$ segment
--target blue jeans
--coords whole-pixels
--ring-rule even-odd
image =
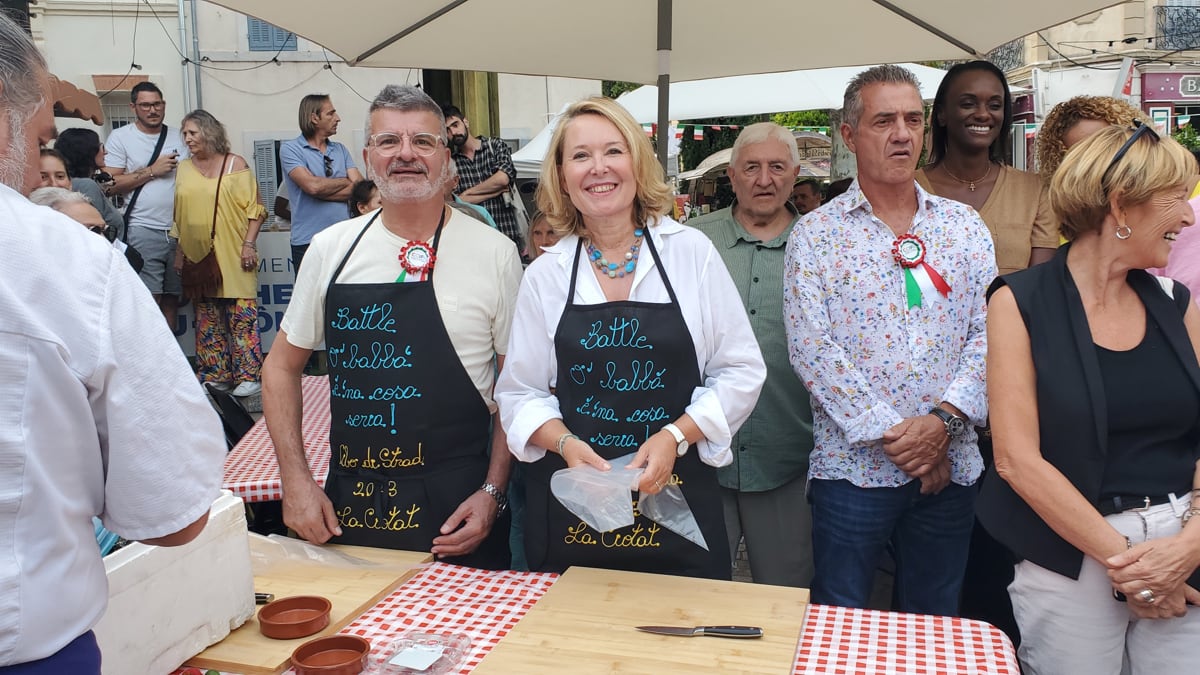
[[[866,608],[875,571],[890,542],[896,565],[895,610],[904,612],[956,616],[974,516],[975,487],[951,483],[937,495],[921,495],[919,479],[899,487],[860,488],[845,480],[813,480],[810,484],[809,497],[812,507],[815,576],[811,588],[812,603]]]

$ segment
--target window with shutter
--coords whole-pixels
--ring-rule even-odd
[[[297,42],[295,34],[281,29],[263,21],[252,17],[247,17],[247,32],[250,51],[297,51]]]
[[[268,222],[274,224],[275,219],[274,206],[279,179],[277,169],[277,154],[278,140],[254,140],[254,150],[253,159],[255,176],[262,201],[269,213]]]

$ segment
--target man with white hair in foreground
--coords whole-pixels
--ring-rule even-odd
[[[116,249],[62,214],[29,202],[24,195],[40,183],[38,147],[56,136],[46,63],[21,27],[0,14],[0,251],[0,383],[0,671],[3,675],[100,674],[100,653],[91,629],[103,615],[107,600],[107,581],[91,518],[98,515],[106,527],[130,540],[165,546],[182,545],[200,534],[219,488],[225,447],[220,424],[147,289]]]

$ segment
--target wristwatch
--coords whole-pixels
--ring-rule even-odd
[[[945,430],[947,435],[952,438],[957,438],[963,435],[966,429],[966,420],[942,408],[934,406],[929,413],[938,417],[945,425]]]
[[[498,504],[497,516],[503,513],[508,508],[508,499],[505,493],[491,483],[485,483],[479,489],[490,495]]]
[[[689,446],[685,436],[681,430],[672,423],[670,423],[661,428],[671,434],[677,444],[677,456],[681,457],[685,455]]]

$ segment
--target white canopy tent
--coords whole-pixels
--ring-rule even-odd
[[[1118,4],[1116,0],[1006,0],[1000,3],[963,0],[844,0],[822,3],[775,0],[733,4],[725,0],[609,0],[600,3],[551,0],[345,0],[332,7],[324,0],[209,0],[215,3],[263,20],[326,47],[353,66],[456,69],[657,83],[661,87],[658,123],[666,127],[668,82],[868,63],[978,58],[1009,40]],[[536,39],[524,44],[517,38],[533,31]],[[666,137],[660,137],[660,153],[665,160]]]
[[[750,115],[798,110],[837,109],[842,106],[845,87],[856,74],[873,66],[861,66],[803,70],[672,83],[670,87],[670,119],[682,121],[705,118],[739,115]],[[512,156],[520,177],[536,177],[549,146],[550,137],[559,118],[555,116],[544,129]],[[657,86],[647,85],[621,95],[617,100],[641,123],[653,122],[657,117]],[[932,100],[946,71],[918,64],[902,63],[904,67],[912,71],[920,81],[923,99]]]
[[[873,66],[857,66],[815,69],[739,76],[672,83],[670,89],[668,119],[673,120],[689,120],[724,116],[747,115],[793,111],[842,108],[844,89],[855,75]],[[654,122],[657,118],[658,86],[647,85],[621,95],[617,100],[641,123]],[[920,82],[922,97],[927,100],[933,99],[946,71],[913,63],[899,63],[914,74]]]

